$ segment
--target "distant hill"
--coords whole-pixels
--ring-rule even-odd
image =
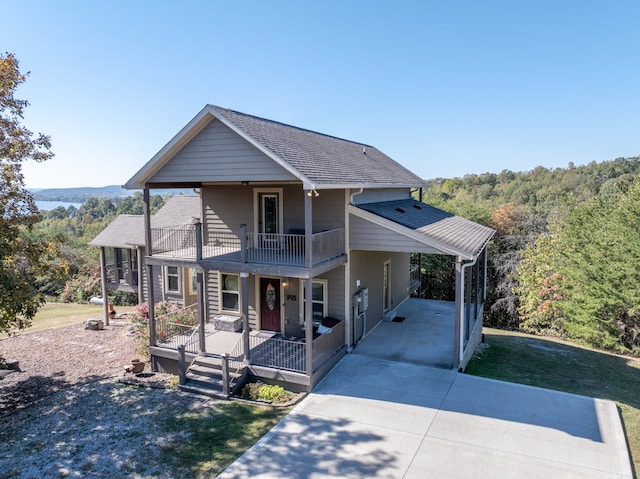
[[[100,187],[83,187],[63,188],[35,189],[31,190],[35,200],[40,201],[57,201],[75,203],[83,203],[88,199],[93,197],[98,198],[110,198],[108,199],[120,198],[133,195],[138,190],[128,190],[119,185],[111,185]],[[162,189],[158,190],[154,189],[151,194],[168,195],[191,193],[191,190],[177,189]]]

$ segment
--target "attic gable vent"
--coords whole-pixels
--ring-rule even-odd
[[[407,211],[404,208],[400,207],[396,207],[395,210],[401,213],[405,213]]]
[[[413,208],[421,210],[422,209],[421,205],[417,204],[413,204]]]

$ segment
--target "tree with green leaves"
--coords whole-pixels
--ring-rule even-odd
[[[20,73],[18,61],[13,54],[0,55],[0,332],[27,326],[45,299],[37,287],[42,278],[65,274],[66,264],[58,257],[58,245],[54,242],[42,240],[33,240],[21,233],[23,229],[30,229],[39,219],[39,212],[32,196],[25,186],[22,165],[25,161],[43,162],[53,157],[50,138],[42,133],[34,134],[22,124],[24,110],[28,105],[28,101],[18,99],[14,96],[17,88],[26,81],[28,74]]]
[[[596,347],[626,353],[640,354],[640,237],[640,179],[629,185],[622,185],[613,193],[598,196],[588,202],[575,205],[561,218],[553,221],[547,234],[540,236],[533,247],[527,250],[519,267],[519,293],[521,300],[521,327],[529,332],[558,335]]]

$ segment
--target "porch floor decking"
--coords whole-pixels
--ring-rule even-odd
[[[406,318],[401,322],[383,321],[367,334],[355,349],[356,353],[388,360],[431,366],[448,369],[454,368],[455,360],[454,354],[455,324],[455,302],[409,298],[396,309],[397,317]]]
[[[261,331],[250,331],[251,356],[252,362],[258,365],[275,367],[279,366],[285,369],[293,371],[304,371],[306,366],[306,358],[304,352],[304,340],[282,340],[278,334]],[[232,359],[235,355],[234,350],[237,345],[236,353],[242,353],[242,332],[216,330],[212,323],[205,323],[205,344],[206,352],[210,354],[222,355],[230,352]],[[276,342],[271,339],[280,339]],[[188,336],[184,335],[185,341]]]

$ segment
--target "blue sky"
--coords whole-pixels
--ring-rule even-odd
[[[0,50],[16,54],[22,70],[32,74],[16,95],[31,102],[24,120],[28,128],[51,135],[56,158],[44,164],[26,164],[24,170],[29,188],[122,185],[206,104],[210,103],[375,146],[424,178],[463,176],[470,173],[529,170],[537,166],[562,167],[640,155],[640,34],[640,2],[635,0],[475,1],[275,1],[40,1],[3,1]]]

